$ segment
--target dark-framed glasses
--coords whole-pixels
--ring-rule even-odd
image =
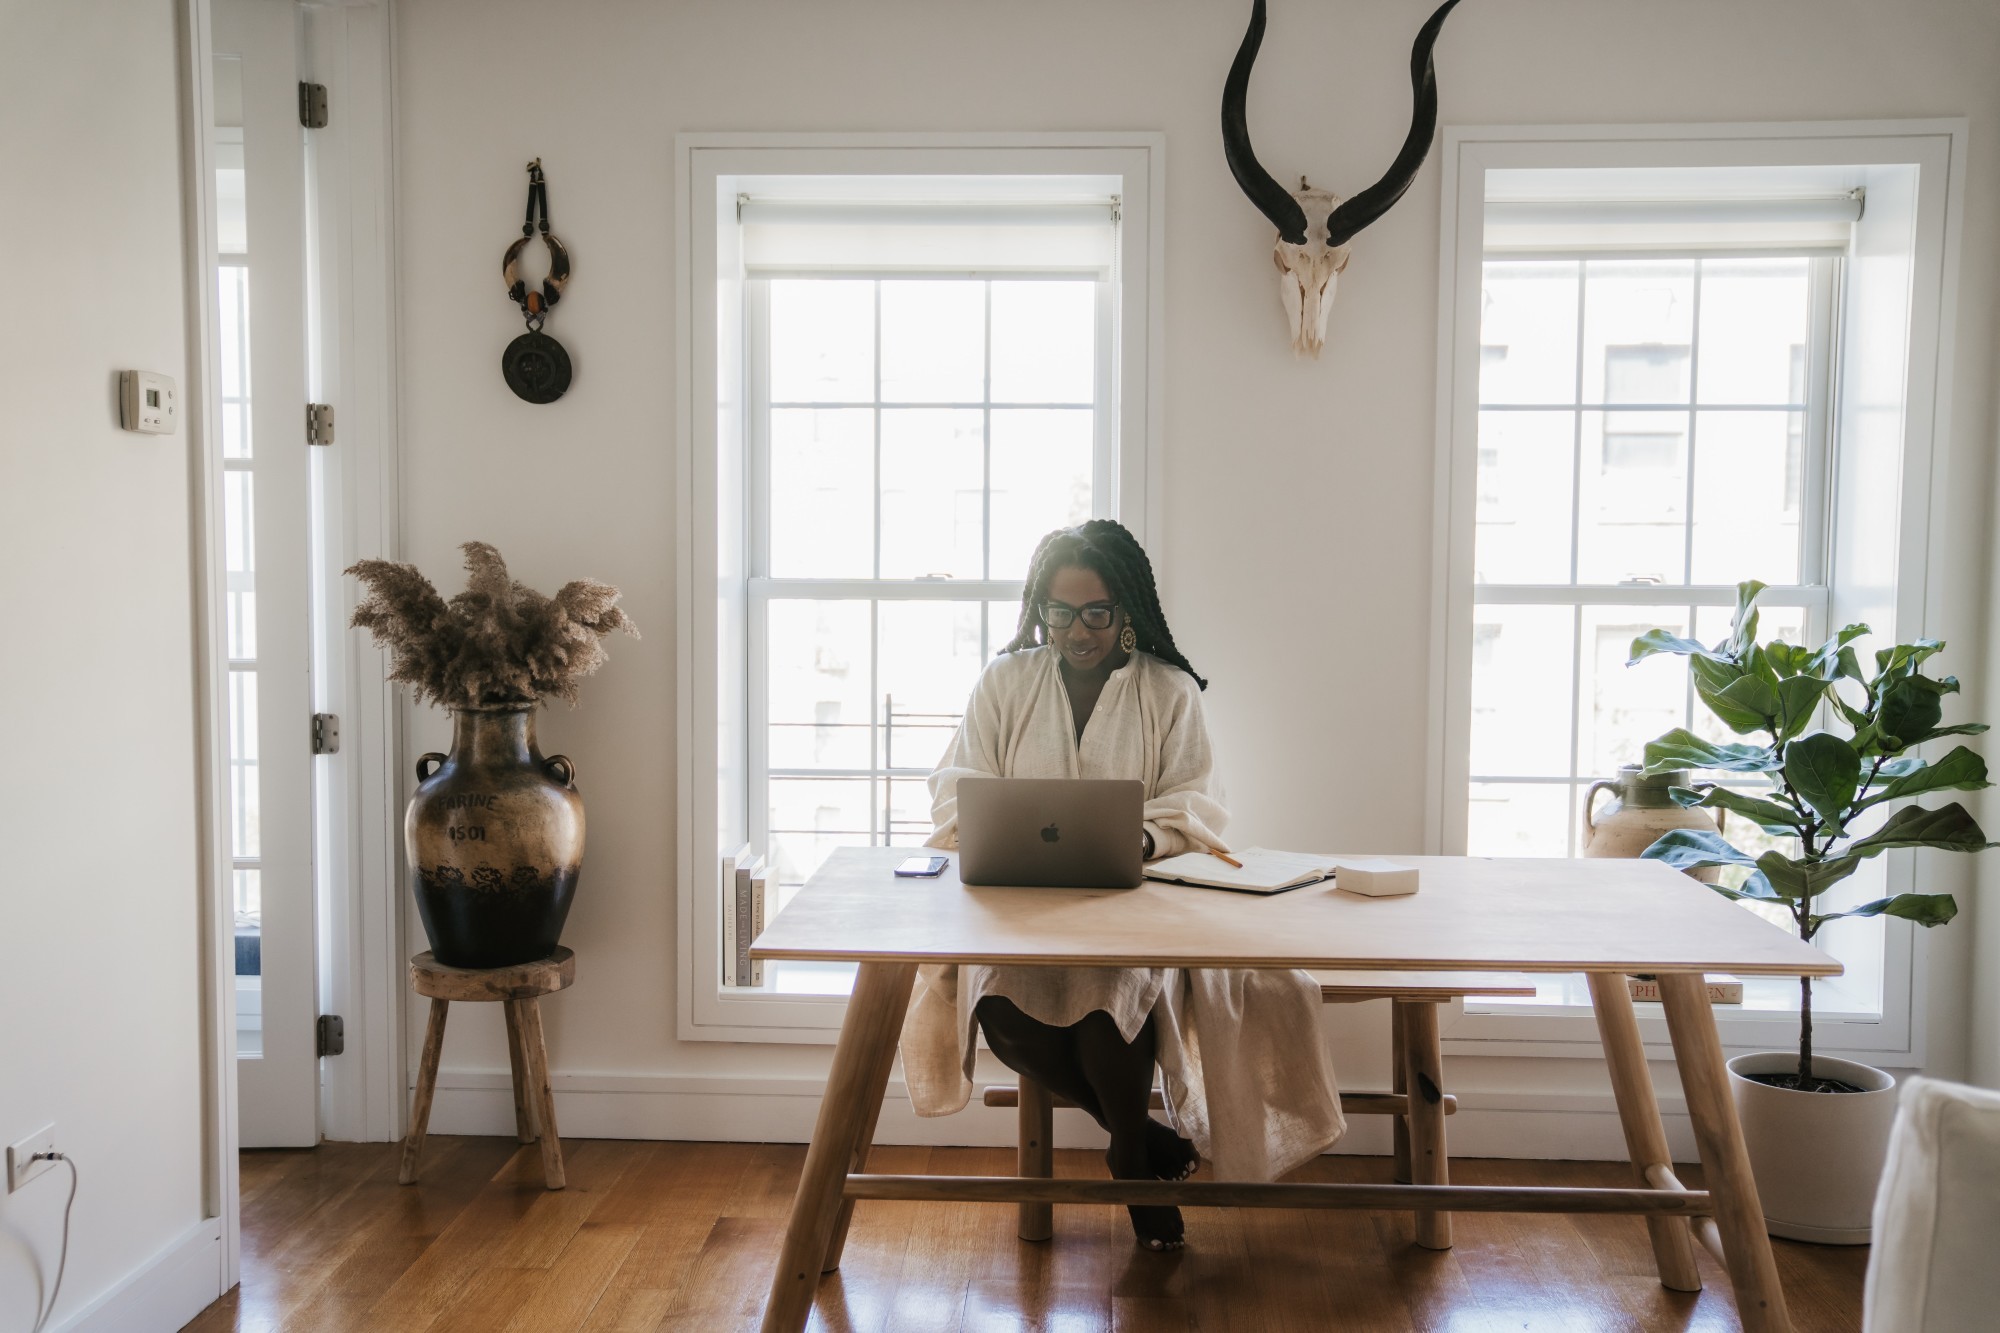
[[[1099,631],[1110,628],[1116,619],[1117,605],[1109,602],[1095,602],[1080,608],[1074,608],[1059,602],[1044,602],[1040,612],[1044,624],[1051,630],[1064,630],[1080,619],[1086,628]]]

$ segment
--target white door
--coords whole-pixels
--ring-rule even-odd
[[[244,1147],[311,1146],[319,1139],[313,816],[309,458],[305,432],[308,381],[305,132],[300,119],[298,11],[292,0],[214,0],[218,264],[217,360],[221,418],[212,442],[223,454],[230,672],[228,736],[236,914],[240,1144]]]

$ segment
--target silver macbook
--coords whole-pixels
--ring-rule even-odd
[[[1135,888],[1143,880],[1143,783],[1133,780],[967,778],[956,785],[961,882],[969,885],[1041,887]]]

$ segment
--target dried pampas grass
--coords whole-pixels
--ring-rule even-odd
[[[633,620],[617,607],[619,589],[592,579],[575,580],[549,598],[511,579],[503,559],[495,547],[478,541],[463,543],[468,588],[447,602],[413,565],[366,559],[346,569],[368,589],[349,623],[368,630],[392,655],[391,679],[409,685],[418,699],[448,708],[507,706],[553,697],[575,703],[579,683],[607,660],[602,638],[617,629],[639,638]]]

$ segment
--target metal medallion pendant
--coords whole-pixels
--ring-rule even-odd
[[[506,383],[517,396],[530,403],[545,404],[560,398],[570,385],[572,376],[571,360],[563,346],[551,336],[538,331],[530,331],[514,339],[503,352],[502,369]]]

